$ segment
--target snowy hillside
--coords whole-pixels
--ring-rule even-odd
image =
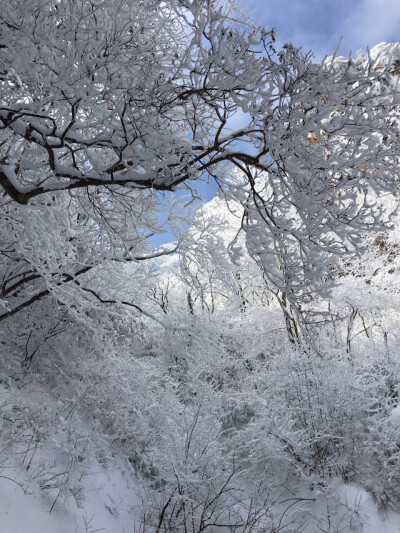
[[[261,27],[233,0],[0,0],[0,533],[400,533],[400,43],[382,43],[346,58],[336,54],[320,59],[295,44],[279,42],[274,28]],[[212,189],[219,191],[207,204],[200,198]]]

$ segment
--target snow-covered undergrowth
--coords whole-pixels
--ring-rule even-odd
[[[1,413],[0,488],[4,504],[0,506],[0,532],[85,533],[99,531],[131,533],[229,533],[346,531],[395,533],[399,530],[400,490],[400,346],[397,336],[400,261],[397,232],[366,239],[365,262],[343,259],[329,271],[336,284],[328,299],[315,298],[308,314],[295,313],[284,292],[273,289],[245,252],[239,236],[234,263],[228,253],[235,236],[235,218],[221,199],[215,199],[200,212],[184,237],[180,256],[162,256],[157,263],[126,267],[123,278],[102,278],[103,296],[84,288],[84,303],[77,298],[78,282],[62,301],[57,284],[52,294],[23,309],[0,330],[0,399]]]
[[[2,421],[0,486],[2,497],[0,524],[5,532],[75,532],[235,531],[239,532],[278,531],[398,531],[400,500],[400,433],[399,404],[400,362],[397,351],[378,350],[359,356],[333,349],[322,356],[290,347],[260,308],[234,318],[221,314],[182,317],[179,329],[139,325],[142,335],[118,331],[118,321],[103,320],[103,329],[92,330],[72,323],[29,365],[22,366],[9,352],[2,355],[1,397]]]

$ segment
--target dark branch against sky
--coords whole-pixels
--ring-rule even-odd
[[[338,54],[348,56],[351,50],[354,57],[359,50],[364,51],[381,42],[396,42],[400,40],[400,0],[242,0],[239,3],[246,13],[252,13],[252,19],[260,25],[270,28],[275,28],[278,42],[278,48],[286,42],[291,42],[297,47],[302,47],[304,53],[312,49],[317,60],[321,60],[324,56],[333,54],[341,40]],[[216,184],[212,180],[209,185],[199,182],[195,185],[200,196],[206,201],[210,200],[215,194],[217,190]],[[162,236],[158,236],[154,239],[158,244],[174,240],[169,232]],[[232,120],[232,127],[239,127],[243,118],[239,113],[237,118]]]

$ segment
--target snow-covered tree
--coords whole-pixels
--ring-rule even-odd
[[[332,491],[336,483],[352,483],[370,492],[380,504],[400,509],[399,397],[400,367],[397,355],[399,240],[389,229],[396,221],[399,156],[399,45],[380,45],[353,60],[332,56],[319,63],[289,44],[277,51],[274,32],[256,27],[228,0],[9,0],[0,11],[0,366],[1,424],[0,479],[14,481],[2,468],[18,469],[24,483],[54,492],[51,509],[71,499],[84,506],[84,474],[123,457],[129,477],[140,477],[145,501],[139,532],[206,531],[216,527],[249,532],[302,528],[319,514],[322,494],[329,504],[318,529],[344,529]],[[182,208],[197,201],[197,181],[215,179],[221,194],[199,209],[185,231],[181,226]],[[155,249],[151,239],[169,225],[178,230],[177,243]],[[345,521],[353,511],[347,501]]]
[[[398,46],[375,48],[368,56],[351,59],[329,57],[320,64],[288,43],[278,53],[274,48],[274,33],[252,25],[230,2],[208,0],[152,2],[108,0],[101,3],[59,0],[9,1],[1,13],[0,58],[0,126],[1,130],[0,183],[7,197],[22,205],[51,192],[83,190],[101,214],[111,200],[133,210],[139,199],[131,192],[140,189],[173,191],[211,174],[222,187],[240,187],[232,177],[236,167],[246,178],[240,200],[245,206],[250,248],[265,266],[270,282],[286,292],[293,305],[309,300],[313,291],[320,291],[325,256],[358,248],[358,230],[376,228],[382,222],[376,197],[384,190],[395,194],[398,171]],[[271,259],[270,248],[276,248],[281,260]],[[102,194],[108,199],[92,200]]]

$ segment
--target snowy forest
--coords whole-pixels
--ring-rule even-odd
[[[320,60],[294,43],[281,44],[274,29],[261,27],[232,0],[0,0],[0,533],[347,533],[395,533],[400,531],[400,180],[400,44],[372,43],[370,48],[346,58],[336,51]]]

